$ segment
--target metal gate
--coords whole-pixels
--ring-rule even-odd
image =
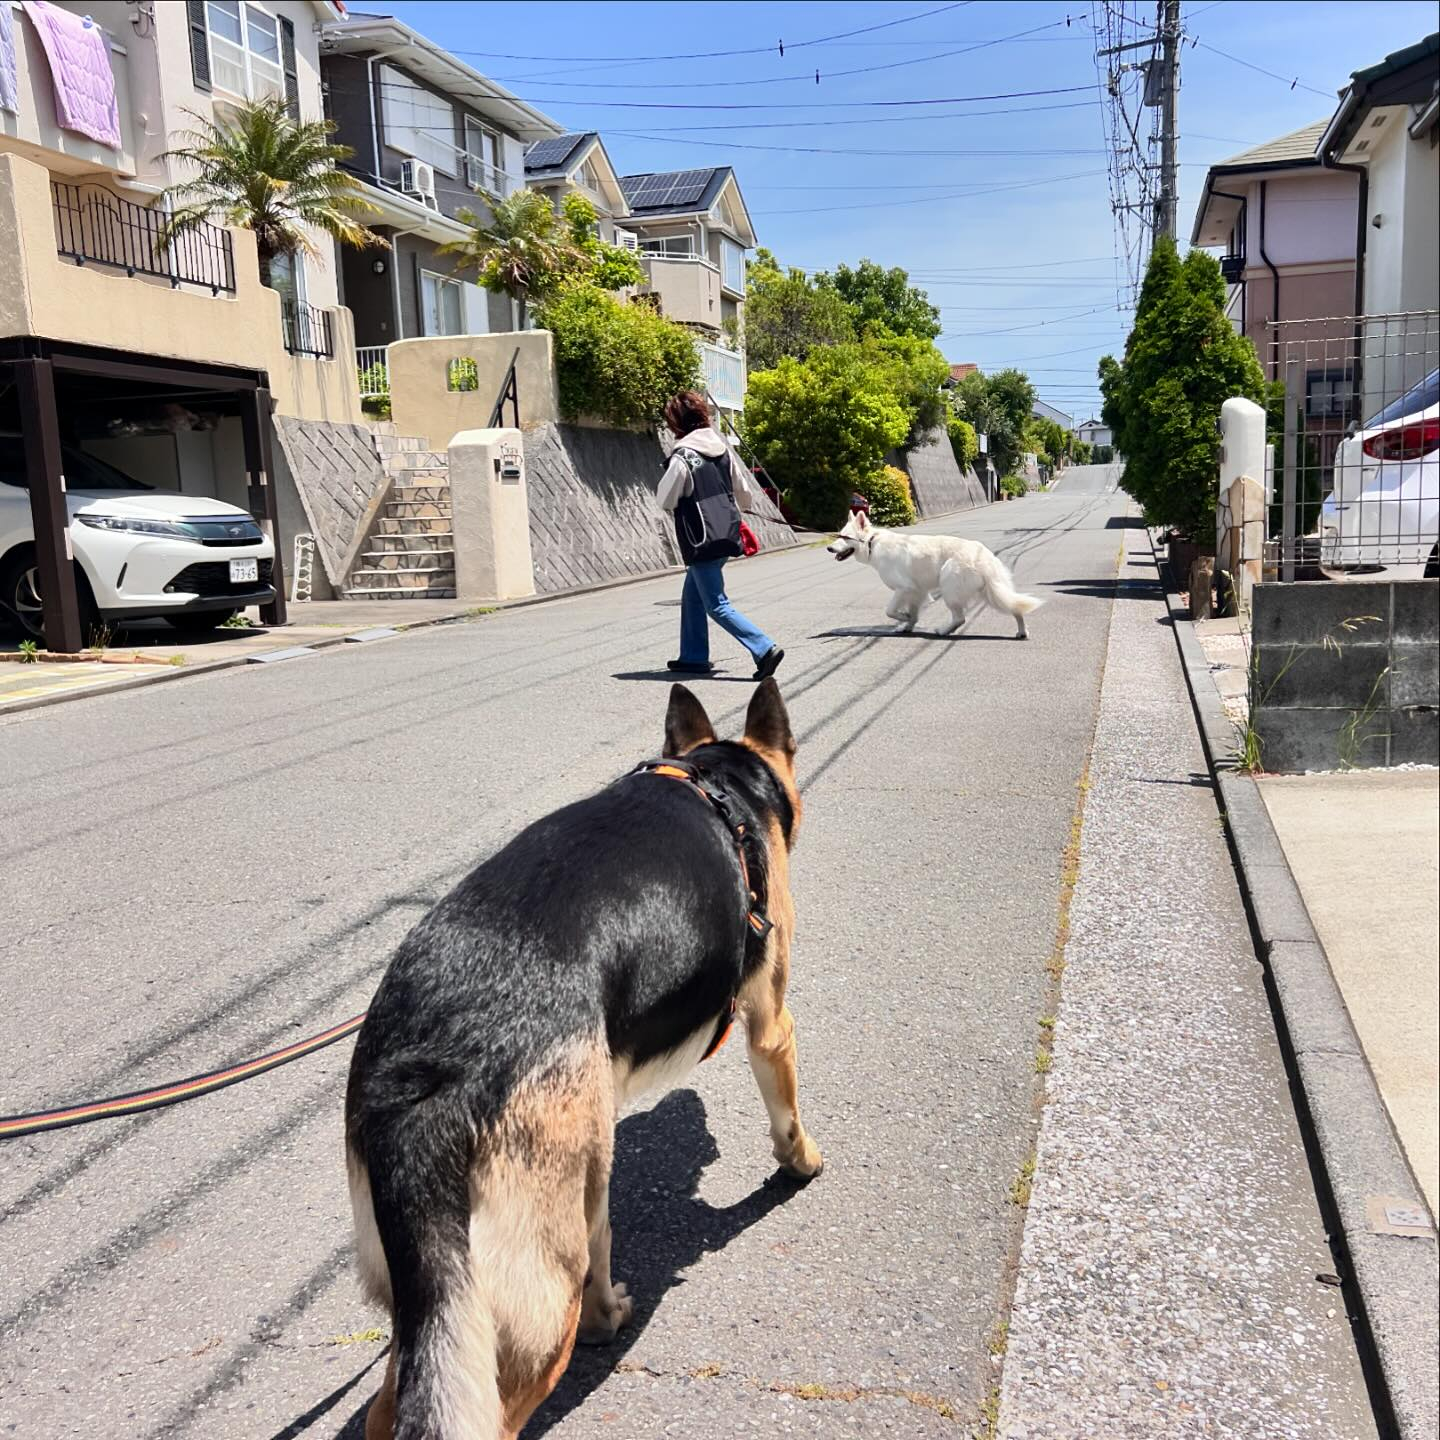
[[[1270,439],[1275,449],[1273,485],[1267,481],[1267,568],[1283,580],[1386,570],[1396,578],[1440,573],[1440,356],[1440,313],[1429,311],[1269,323],[1268,372],[1284,384],[1283,407],[1272,407]]]

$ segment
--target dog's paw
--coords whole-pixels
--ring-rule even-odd
[[[784,1173],[794,1179],[807,1180],[817,1177],[824,1169],[824,1161],[818,1146],[806,1135],[802,1135],[800,1143],[782,1150],[777,1146],[776,1157]]]
[[[624,1283],[617,1282],[612,1286],[610,1296],[603,1302],[592,1288],[585,1291],[577,1335],[577,1342],[589,1345],[601,1345],[610,1343],[620,1328],[629,1323],[633,1315],[633,1302]]]

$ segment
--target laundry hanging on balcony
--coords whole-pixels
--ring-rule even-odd
[[[18,98],[17,67],[12,16],[10,3],[0,3],[0,109],[18,113],[19,109]]]
[[[37,32],[49,64],[55,98],[57,124],[119,151],[122,145],[115,86],[107,36],[93,20],[60,9],[44,0],[22,0],[22,7]]]

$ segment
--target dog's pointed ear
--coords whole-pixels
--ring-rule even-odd
[[[663,756],[673,758],[678,758],[701,744],[713,742],[715,738],[712,724],[702,705],[689,689],[680,684],[673,684],[666,716]]]
[[[745,739],[756,746],[791,757],[795,754],[796,744],[790,725],[788,714],[778,686],[773,678],[767,678],[758,685],[749,704],[746,718]]]
[[[862,533],[870,528],[870,524],[867,514],[863,511],[858,511],[855,515],[857,530]]]

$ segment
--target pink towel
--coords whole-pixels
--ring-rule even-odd
[[[23,9],[33,25],[48,58],[52,78],[58,124],[117,150],[122,146],[113,72],[111,67],[108,38],[94,22],[41,0],[22,0]]]

